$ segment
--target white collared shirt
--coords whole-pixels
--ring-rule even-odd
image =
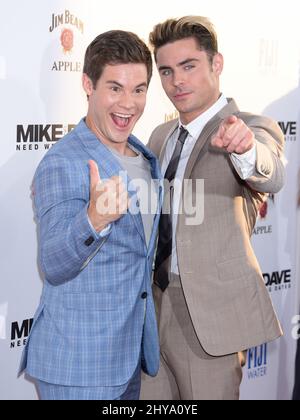
[[[176,180],[182,184],[185,171],[187,164],[193,149],[204,127],[218,112],[228,104],[226,97],[222,94],[216,103],[200,116],[184,127],[189,133],[182,150],[181,155],[176,174]],[[255,170],[256,156],[256,147],[254,147],[243,155],[232,154],[230,155],[232,162],[242,180],[246,179],[253,175]],[[172,249],[171,272],[179,275],[177,256],[176,241],[175,235],[177,224],[181,193],[178,189],[178,185],[175,181],[174,186],[173,202],[172,205],[173,210],[172,221],[173,230]],[[179,134],[179,130],[182,125],[180,121],[178,130],[175,130],[171,135],[166,146],[166,150],[162,164],[162,174],[164,175],[168,166],[174,151]]]

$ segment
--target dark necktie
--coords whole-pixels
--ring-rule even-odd
[[[165,215],[162,211],[159,224],[159,234],[155,264],[155,268],[154,281],[161,289],[163,292],[168,287],[169,281],[169,258],[172,253],[172,238],[173,234],[172,227],[172,210],[171,212],[173,198],[172,194],[173,190],[172,184],[176,174],[183,146],[188,135],[188,131],[181,126],[176,146],[168,166],[165,175],[165,180],[171,188],[166,188],[164,198],[164,204],[163,209],[166,209],[166,200],[168,200],[170,204],[168,207],[169,211]]]

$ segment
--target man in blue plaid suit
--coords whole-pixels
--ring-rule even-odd
[[[150,375],[156,375],[159,364],[159,348],[156,322],[151,287],[152,264],[162,199],[161,177],[158,162],[153,154],[131,133],[145,106],[147,89],[152,75],[151,55],[145,44],[133,33],[121,31],[110,31],[98,36],[87,48],[83,73],[83,86],[88,98],[88,114],[78,125],[48,152],[38,167],[33,183],[35,208],[39,231],[39,254],[41,267],[45,278],[41,299],[23,356],[20,369],[35,379],[41,399],[114,399],[133,400],[139,398],[141,368]]]

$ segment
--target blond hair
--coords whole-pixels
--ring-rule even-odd
[[[157,51],[159,48],[169,43],[188,38],[195,38],[200,50],[205,50],[211,60],[218,51],[218,47],[217,34],[213,25],[208,18],[200,16],[185,16],[177,19],[169,19],[162,23],[157,24],[153,29],[149,36],[149,42],[153,49],[154,55],[156,60]]]

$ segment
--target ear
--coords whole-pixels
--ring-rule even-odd
[[[93,90],[93,85],[92,80],[86,75],[88,74],[83,73],[82,78],[82,85],[84,90],[88,97],[89,96],[92,94]]]
[[[213,65],[212,63],[213,70],[216,74],[216,75],[220,76],[223,70],[224,61],[223,57],[221,53],[218,53],[214,56],[213,61]]]

